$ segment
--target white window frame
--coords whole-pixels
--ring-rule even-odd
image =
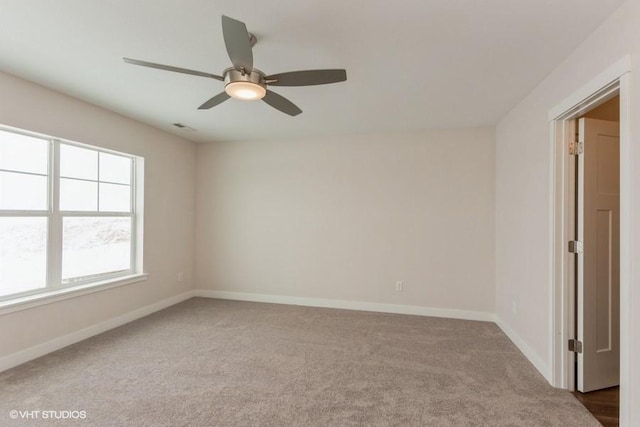
[[[143,205],[144,159],[139,156],[63,139],[0,125],[0,131],[37,138],[47,141],[48,146],[47,197],[47,210],[0,210],[0,217],[36,217],[47,218],[46,269],[46,282],[43,288],[0,296],[0,311],[16,304],[31,303],[40,299],[54,297],[58,300],[60,295],[73,295],[77,290],[84,294],[86,290],[95,287],[103,288],[145,280],[147,275],[143,273],[142,257],[143,241]],[[61,144],[87,149],[100,153],[115,155],[131,159],[130,212],[70,211],[61,211],[59,206],[60,198],[60,148]],[[63,232],[63,219],[70,217],[107,217],[111,218],[122,217],[131,219],[130,269],[79,278],[68,283],[62,283]],[[42,176],[43,174],[15,171],[9,169],[5,171]],[[96,182],[110,182],[100,180],[98,175]]]

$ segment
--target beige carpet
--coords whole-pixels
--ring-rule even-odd
[[[196,298],[0,374],[0,426],[15,426],[409,426],[599,426],[597,422],[570,393],[550,387],[495,324],[412,316],[204,299]],[[85,420],[10,419],[10,411],[85,411]]]

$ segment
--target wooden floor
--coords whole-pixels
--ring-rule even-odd
[[[579,401],[585,406],[604,427],[619,427],[619,387],[614,387],[587,393],[581,393],[575,390],[574,394]]]

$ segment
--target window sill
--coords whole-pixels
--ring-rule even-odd
[[[17,298],[0,302],[0,315],[3,315],[56,302],[118,287],[136,283],[147,280],[149,274],[145,273],[140,273],[111,279],[103,281],[63,288],[27,296]]]

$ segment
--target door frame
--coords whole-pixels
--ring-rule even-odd
[[[568,340],[575,337],[575,326],[574,257],[569,254],[567,245],[572,236],[574,222],[572,196],[575,190],[574,163],[568,153],[569,138],[575,138],[575,119],[615,96],[620,95],[620,303],[620,426],[628,425],[629,404],[630,342],[631,331],[630,302],[630,241],[631,229],[630,203],[631,199],[630,126],[630,77],[632,62],[629,54],[612,65],[592,80],[549,111],[551,163],[550,213],[551,231],[550,242],[551,284],[550,295],[551,303],[550,340],[551,384],[556,387],[575,390],[574,354],[568,351]]]

